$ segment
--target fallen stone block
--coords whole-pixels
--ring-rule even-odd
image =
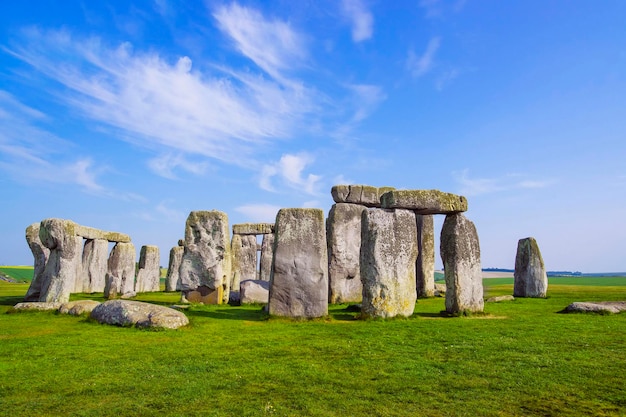
[[[23,302],[19,303],[12,307],[12,310],[17,311],[54,311],[58,310],[62,303],[54,302]]]
[[[490,297],[484,302],[494,303],[506,301],[514,301],[515,299],[513,296],[509,295],[504,295],[500,296],[496,296]]]
[[[110,300],[95,307],[89,316],[100,323],[122,326],[135,326],[141,328],[162,328],[175,329],[187,325],[189,322],[188,318],[181,312],[167,307],[135,301],[121,300]]]
[[[572,303],[565,308],[564,312],[570,313],[574,312],[589,313],[609,313],[614,314],[619,313],[626,310],[626,301],[619,301],[615,302],[609,301],[603,302],[576,302]]]
[[[76,301],[69,302],[61,305],[58,310],[60,314],[67,314],[76,316],[86,314],[90,314],[92,310],[96,307],[102,303],[94,300],[78,300]]]

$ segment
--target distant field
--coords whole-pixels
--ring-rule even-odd
[[[595,286],[626,286],[626,277],[618,277],[610,276],[608,277],[548,277],[549,286],[554,285]],[[513,278],[492,278],[483,280],[483,286],[513,285],[514,282]]]
[[[33,266],[0,266],[0,273],[18,281],[31,281],[33,276]]]

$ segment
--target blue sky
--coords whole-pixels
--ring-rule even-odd
[[[483,267],[513,268],[517,241],[526,236],[536,237],[549,270],[626,271],[626,2],[620,1],[379,0],[295,1],[62,1],[0,2],[0,186],[3,195],[0,223],[0,264],[32,264],[32,256],[23,237],[27,225],[48,217],[67,218],[86,225],[130,234],[136,246],[156,243],[166,266],[169,250],[184,233],[184,223],[189,211],[218,209],[227,212],[231,223],[273,220],[279,207],[332,207],[330,190],[333,184],[350,183],[413,189],[434,189],[466,195],[470,204],[467,216],[475,222],[480,237]],[[437,218],[437,234],[443,219]]]

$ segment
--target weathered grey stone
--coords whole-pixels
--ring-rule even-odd
[[[445,296],[446,290],[446,286],[445,284],[435,283],[434,286],[434,295],[437,296]]]
[[[382,187],[378,188],[373,186],[363,185],[336,185],[332,187],[331,192],[333,199],[336,203],[349,203],[363,205],[369,207],[380,207],[380,198],[383,193],[395,189],[392,187]]]
[[[135,293],[148,292],[156,292],[160,291],[160,258],[159,247],[152,245],[143,245],[140,251],[140,256],[135,287]]]
[[[232,267],[233,275],[230,286],[232,289],[237,290],[241,281],[246,280],[253,280],[257,278],[257,246],[256,235],[244,235],[234,234],[232,238],[231,248],[232,258]]]
[[[235,224],[232,226],[233,230],[233,234],[246,235],[250,235],[269,234],[274,233],[274,229],[275,225],[272,223],[243,223],[239,224]]]
[[[121,300],[109,300],[94,308],[90,316],[94,319],[101,323],[123,326],[134,326],[144,328],[162,328],[175,329],[187,325],[189,322],[184,313],[167,307],[135,301]]]
[[[107,273],[105,279],[104,297],[110,299],[115,298],[120,296],[127,297],[134,295],[135,277],[135,266],[136,254],[134,245],[131,243],[117,243],[113,248],[109,256]]]
[[[245,280],[240,283],[240,292],[239,290],[241,304],[268,303],[269,299],[269,289],[270,285],[268,281],[256,280]]]
[[[110,242],[116,242],[126,243],[131,242],[131,238],[127,235],[122,233],[116,232],[105,231],[90,227],[75,224],[75,228],[74,229],[77,236],[80,236],[86,239],[101,239],[106,240]]]
[[[518,241],[517,251],[515,263],[514,278],[514,297],[546,298],[548,285],[548,280],[543,260],[536,241],[533,237],[528,237]]]
[[[83,280],[83,285],[82,292],[86,293],[103,292],[105,287],[105,282],[109,252],[108,245],[108,241],[103,239],[89,239],[85,241],[82,254]]]
[[[84,270],[82,260],[82,256],[84,244],[84,239],[80,236],[75,236],[74,238],[76,247],[73,262],[73,266],[75,270],[74,277],[75,277],[74,286],[72,293],[82,293],[85,285],[86,278],[84,274]]]
[[[282,209],[277,213],[274,252],[274,259],[270,282],[269,311],[271,315],[299,318],[308,318],[325,316],[328,311],[328,263],[326,237],[323,211],[319,209],[292,209]]]
[[[264,234],[261,246],[260,267],[260,280],[265,281],[270,281],[273,257],[274,234]]]
[[[482,312],[484,307],[479,239],[474,224],[461,213],[447,215],[442,228],[441,235],[440,253],[443,261],[446,284],[446,296],[445,303],[447,312],[451,314],[459,314],[471,312]]]
[[[494,296],[489,298],[484,302],[497,302],[510,301],[514,301],[515,299],[513,296],[509,295],[505,295],[501,296]]]
[[[626,301],[602,301],[600,302],[576,302],[572,303],[565,308],[564,312],[570,313],[574,312],[593,313],[610,313],[614,314],[619,313],[626,310]]]
[[[418,253],[416,223],[415,215],[412,211],[406,210],[367,209],[362,212],[361,250],[360,255],[360,275],[363,286],[363,294],[361,315],[365,318],[372,318],[376,317],[385,318],[400,316],[408,317],[413,314],[417,297],[416,290],[415,265]]]
[[[185,247],[180,269],[181,290],[186,291],[193,290],[201,286],[206,286],[212,289],[222,288],[222,302],[227,303],[229,298],[230,283],[232,275],[231,264],[231,242],[227,214],[214,210],[212,211],[192,211],[187,218],[185,232]]]
[[[17,311],[49,311],[58,310],[62,303],[54,302],[23,302],[19,303],[12,307],[12,310]]]
[[[418,255],[416,263],[416,288],[418,297],[433,297],[435,292],[434,283],[435,257],[434,242],[434,220],[432,215],[420,215],[416,215],[418,248]]]
[[[361,302],[363,288],[360,277],[361,220],[361,216],[366,207],[362,205],[343,203],[337,203],[331,207],[327,221],[327,231],[329,266],[329,303]]]
[[[384,208],[400,208],[413,210],[418,214],[426,215],[433,214],[449,214],[467,211],[468,207],[467,199],[462,196],[442,192],[438,190],[397,190],[384,193],[381,197],[381,206]]]
[[[165,291],[179,291],[181,288],[179,271],[181,263],[184,250],[184,246],[174,246],[170,251],[169,261],[167,274],[166,276]]]
[[[25,297],[25,301],[38,301],[40,296],[44,271],[50,252],[50,250],[43,245],[39,237],[40,223],[33,223],[26,228],[25,237],[34,258],[34,265],[33,278]]]
[[[85,314],[89,314],[95,307],[101,304],[100,302],[93,300],[79,300],[62,304],[58,310],[60,314],[67,314],[76,316]]]

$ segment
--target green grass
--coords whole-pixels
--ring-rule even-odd
[[[295,322],[283,319],[267,319],[259,307],[193,306],[187,312],[191,326],[175,331],[146,331],[97,324],[83,318],[44,313],[3,314],[26,293],[27,285],[0,282],[0,409],[12,416],[65,415],[92,416],[106,415],[239,416],[350,416],[355,415],[389,416],[425,415],[430,416],[615,416],[626,415],[626,314],[612,315],[558,314],[571,301],[600,300],[626,300],[626,278],[613,285],[563,285],[550,283],[548,299],[518,299],[512,302],[485,304],[486,316],[443,318],[438,313],[445,307],[443,298],[419,299],[414,315],[408,319],[360,321],[343,305],[330,307],[328,318]],[[178,293],[147,293],[137,299],[168,305],[178,301]],[[512,294],[512,284],[485,279],[486,295]],[[101,300],[101,294],[72,296]]]
[[[23,282],[26,281],[31,282],[33,275],[33,266],[0,266],[0,274],[7,276],[17,281]]]

